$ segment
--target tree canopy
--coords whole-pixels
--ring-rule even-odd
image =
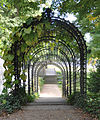
[[[45,8],[50,7],[54,12],[54,10],[58,11],[58,15],[63,15],[67,18],[66,14],[69,13],[73,14],[76,16],[77,20],[75,21],[74,22],[75,25],[79,27],[82,33],[84,34],[89,32],[91,35],[92,39],[88,44],[87,42],[89,53],[89,59],[90,57],[95,58],[100,58],[100,40],[99,42],[100,36],[100,9],[99,4],[100,6],[100,1],[98,0],[18,0],[14,1],[8,0],[1,0],[0,3],[0,42],[0,51],[1,55],[3,55],[4,45],[6,48],[10,41],[9,40],[9,36],[13,31],[14,27],[18,27],[19,26],[23,23],[30,17],[39,17]]]

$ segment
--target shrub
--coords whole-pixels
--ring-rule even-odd
[[[33,102],[35,100],[36,96],[34,95],[27,95],[27,102],[30,103],[28,102]]]
[[[22,88],[20,88],[16,91],[14,90],[9,93],[10,94],[5,93],[7,94],[2,94],[0,97],[0,110],[3,112],[11,113],[15,111],[16,110],[22,109],[21,108],[21,106],[27,104],[29,102],[33,102],[35,98],[35,95],[27,95],[24,89],[25,88],[20,87]]]
[[[76,103],[75,100],[75,94],[73,93],[72,95],[68,96],[67,103],[71,105],[74,105]]]
[[[77,93],[72,93],[72,95],[68,96],[68,100],[67,101],[69,104],[77,106],[81,108],[85,105],[86,105],[86,101],[84,95],[81,95],[80,92],[75,92]]]
[[[88,90],[89,92],[98,93],[100,92],[100,61],[99,61],[96,66],[97,70],[96,68],[96,71],[91,71],[88,79]]]
[[[45,81],[44,80],[42,77],[40,79],[39,77],[39,81],[40,91],[41,91]]]
[[[1,102],[0,106],[0,110],[4,112],[11,113],[15,110],[17,110],[21,109],[21,105],[19,99],[18,100],[15,96],[7,94],[5,95],[1,95],[0,98],[0,104]]]
[[[88,94],[86,98],[84,97],[86,96],[82,95],[78,92],[74,94],[74,92],[72,95],[68,96],[68,98],[67,102],[72,105],[74,105],[78,107],[83,109],[85,111],[91,114],[95,117],[96,117],[100,118],[100,93],[96,94],[90,93],[92,94]]]

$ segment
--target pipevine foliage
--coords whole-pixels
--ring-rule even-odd
[[[41,16],[36,18],[32,18],[32,17],[27,20],[26,23],[24,23],[22,27],[17,27],[13,28],[13,31],[11,35],[10,33],[10,42],[9,46],[6,47],[4,51],[3,58],[5,61],[3,67],[4,65],[5,70],[4,74],[5,78],[6,82],[5,80],[4,86],[6,86],[6,88],[12,88],[15,84],[19,84],[21,79],[22,80],[25,82],[26,80],[25,70],[24,69],[21,73],[21,68],[23,65],[23,59],[25,63],[29,60],[28,59],[32,57],[31,53],[30,55],[32,48],[34,48],[38,43],[38,39],[44,36],[48,36],[49,33],[49,36],[56,36],[56,42],[57,44],[59,39],[64,39],[67,44],[71,42],[73,39],[65,35],[69,33],[67,33],[63,31],[63,35],[62,36],[60,32],[57,32],[58,29],[62,29],[59,27],[58,27],[54,29],[55,24],[53,25],[52,26],[48,19],[44,19],[43,21],[43,16],[41,17]],[[18,80],[14,81],[11,79],[14,77],[15,73],[15,67],[14,69],[15,61],[18,60],[18,64],[17,66],[19,71],[19,80]],[[51,46],[51,50],[53,50],[56,44],[51,43],[50,48]],[[35,25],[33,24],[36,23]],[[53,32],[52,30],[53,28]]]
[[[55,25],[51,25],[48,19],[44,20],[42,20],[43,16],[41,17],[41,16],[36,18],[32,18],[32,17],[27,20],[26,23],[22,24],[24,25],[20,27],[14,27],[12,33],[10,34],[9,45],[8,45],[4,48],[4,52],[3,57],[4,61],[5,61],[3,65],[5,69],[4,75],[4,79],[5,81],[3,85],[5,86],[3,92],[6,93],[6,94],[1,96],[1,109],[6,112],[10,113],[17,109],[20,109],[22,105],[33,100],[34,100],[34,96],[28,96],[25,91],[24,92],[20,85],[20,81],[26,82],[26,79],[25,70],[21,71],[21,67],[23,66],[23,62],[27,63],[28,59],[32,57],[30,53],[31,53],[32,47],[34,48],[38,43],[38,39],[43,36],[43,35],[48,36],[48,34],[51,36],[57,36],[56,39],[56,43],[58,43],[58,40],[61,39],[61,33],[59,33],[57,32],[58,26],[57,28],[53,30],[55,32],[52,32],[52,28],[53,29]],[[19,71],[19,73],[16,73],[19,75],[19,79],[15,80],[14,81],[15,71],[15,62],[17,59],[17,67]],[[70,39],[67,37],[66,36],[66,32],[65,34],[63,33],[62,39],[63,38],[66,40]],[[55,48],[52,47],[55,47],[55,44],[51,43],[50,48],[51,46],[51,50]],[[10,89],[9,88],[13,91],[7,94],[7,90]],[[17,85],[19,86],[16,92],[15,87],[15,85]],[[34,21],[37,20],[37,22],[34,26]],[[67,41],[66,41],[67,43],[69,42]],[[72,39],[69,41],[70,42]],[[51,32],[50,30],[51,28]],[[13,88],[15,89],[12,89]]]

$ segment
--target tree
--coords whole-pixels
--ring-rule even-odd
[[[99,60],[96,66],[97,70],[96,68],[96,71],[93,71],[93,69],[90,73],[90,77],[88,83],[88,88],[89,92],[95,93],[99,93],[100,91],[100,62]]]
[[[43,11],[42,9],[47,7],[51,7],[50,6],[49,4],[46,4],[52,0],[12,0],[14,1],[10,0],[1,0],[0,3],[0,32],[1,30],[0,35],[0,53],[1,57],[3,55],[3,51],[8,47],[11,42],[9,38],[10,34],[14,32],[14,28],[22,25],[22,23],[23,23],[30,17],[32,17],[41,16],[41,12]],[[44,4],[44,7],[41,6]]]
[[[62,15],[66,16],[66,13],[70,13],[74,14],[77,18],[77,20],[75,22],[76,26],[78,26],[83,34],[83,35],[88,32],[91,34],[92,39],[90,43],[89,42],[88,47],[89,51],[91,48],[91,52],[89,56],[89,57],[96,58],[97,56],[99,60],[100,58],[100,39],[99,41],[100,37],[100,9],[99,4],[100,6],[100,0],[59,0],[61,1],[57,0],[55,1],[57,2],[53,1],[52,9],[57,9],[59,11],[60,15]]]

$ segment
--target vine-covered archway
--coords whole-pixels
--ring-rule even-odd
[[[50,61],[55,61],[61,63],[63,66],[66,74],[65,76],[63,88],[65,97],[67,94],[67,96],[73,92],[80,91],[81,95],[86,94],[86,76],[87,70],[86,72],[87,56],[87,50],[86,43],[81,33],[78,29],[78,28],[74,26],[74,24],[59,17],[55,17],[53,12],[49,8],[44,12],[43,12],[42,16],[38,16],[37,18],[30,18],[22,25],[24,26],[14,28],[13,34],[10,35],[10,43],[9,47],[5,50],[3,58],[5,61],[4,65],[5,69],[5,80],[6,80],[4,84],[7,88],[14,88],[16,92],[17,90],[18,89],[23,86],[25,90],[25,84],[29,84],[28,85],[28,92],[30,95],[30,87],[32,87],[32,94],[34,91],[33,87],[36,87],[34,83],[34,71],[36,67],[38,62],[52,60]],[[28,76],[26,77],[25,73],[28,68]],[[31,77],[32,79],[30,79],[30,69],[32,72]],[[28,83],[26,83],[26,78],[29,78],[28,79]],[[32,82],[32,86],[31,85]]]

